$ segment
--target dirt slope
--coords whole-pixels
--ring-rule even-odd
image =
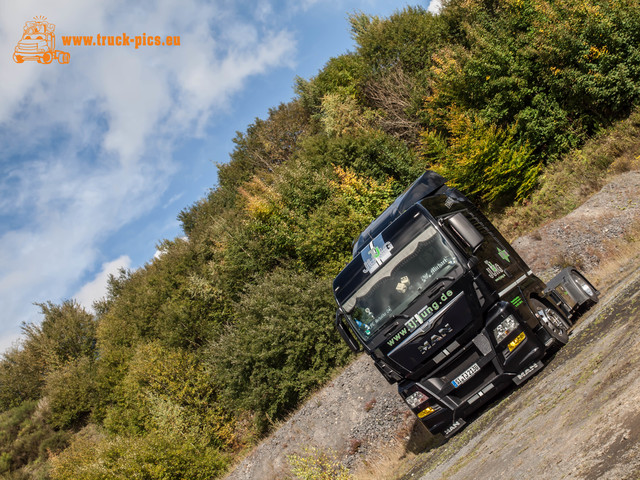
[[[605,246],[608,241],[623,236],[640,217],[640,172],[636,171],[619,175],[579,207],[565,217],[549,223],[533,232],[514,241],[512,245],[538,275],[547,279],[553,276],[557,270],[553,265],[567,263],[577,266],[585,272],[590,274],[602,262],[608,260]]]
[[[618,478],[632,478],[636,471],[636,460],[623,461],[626,457],[635,458],[639,450],[640,412],[636,415],[632,410],[640,398],[640,379],[636,380],[634,373],[640,359],[640,348],[635,345],[638,294],[640,269],[627,265],[624,275],[626,282],[616,286],[598,285],[604,296],[603,302],[575,328],[572,340],[541,373],[497,407],[489,408],[462,433],[446,444],[423,453],[400,469],[411,471],[406,478],[420,478],[423,471],[432,470],[422,478],[517,478],[523,473],[541,478],[601,478],[605,474]],[[315,395],[271,436],[254,449],[226,478],[231,479],[268,479],[285,477],[289,473],[287,456],[295,453],[305,455],[310,447],[335,452],[338,459],[352,469],[379,462],[386,453],[418,452],[443,440],[429,435],[415,420],[392,386],[387,384],[367,357],[360,357],[329,385]],[[588,275],[604,260],[607,242],[624,234],[640,217],[640,172],[629,172],[619,176],[571,214],[515,241],[514,246],[537,274],[548,280],[563,262],[578,264]],[[607,464],[607,454],[615,460]]]
[[[337,452],[349,466],[357,457],[367,454],[372,443],[379,442],[386,444],[393,442],[400,424],[410,429],[413,422],[413,414],[408,410],[398,394],[395,386],[389,385],[375,368],[368,357],[361,356],[331,383],[315,395],[283,425],[261,444],[225,478],[229,479],[270,479],[281,478],[288,473],[287,455],[295,453],[305,455],[305,450],[313,447]]]

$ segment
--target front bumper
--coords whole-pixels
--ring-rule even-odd
[[[457,340],[453,340],[437,355],[438,367],[416,382],[404,382],[398,386],[401,394],[417,387],[429,396],[428,405],[421,405],[413,410],[432,433],[446,432],[452,434],[464,425],[463,419],[509,385],[522,383],[542,367],[541,359],[545,352],[545,347],[534,333],[511,307],[504,304],[486,325],[484,329],[464,345],[460,345]],[[493,326],[501,319],[513,314],[518,321],[519,327],[508,335],[500,344],[496,345],[492,333]],[[510,352],[508,345],[524,333],[524,337]]]

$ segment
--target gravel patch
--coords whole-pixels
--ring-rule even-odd
[[[519,238],[512,243],[513,247],[543,280],[548,280],[562,269],[564,263],[574,264],[587,274],[595,269],[604,258],[606,242],[621,237],[640,217],[640,172],[635,171],[619,175],[578,208],[563,218],[548,223],[529,234]]]

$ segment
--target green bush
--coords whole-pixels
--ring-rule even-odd
[[[428,165],[449,180],[449,184],[455,186],[471,198],[488,206],[501,206],[526,197],[535,187],[541,164],[527,144],[518,142],[515,137],[516,125],[507,130],[491,125],[477,117],[460,112],[451,116],[448,125],[450,136],[444,148],[439,147],[444,142],[438,135],[431,132],[424,133],[422,140]],[[434,151],[437,156],[431,158]]]
[[[431,75],[432,94],[426,101],[427,118],[437,127],[437,120],[447,116],[447,108],[455,105],[503,128],[517,123],[517,138],[528,143],[537,155],[550,159],[578,146],[602,126],[627,115],[640,98],[640,31],[637,27],[640,17],[640,6],[635,2],[564,0],[500,0],[488,2],[481,0],[453,0],[443,9],[442,20],[450,26],[453,41],[434,54]]]
[[[386,19],[359,13],[352,14],[349,18],[352,34],[357,46],[357,52],[371,72],[376,73],[400,65],[408,72],[415,74],[422,71],[430,66],[433,53],[448,39],[447,26],[440,17],[433,15],[420,6],[414,7],[410,6],[396,12]]]
[[[314,137],[305,141],[303,148],[304,161],[313,166],[324,165],[333,165],[353,170],[356,174],[373,178],[379,182],[384,182],[391,178],[398,181],[400,185],[408,185],[413,181],[424,171],[424,167],[418,155],[403,142],[380,132],[375,132],[368,135],[338,138]],[[397,192],[401,193],[401,186]]]
[[[30,401],[0,414],[0,475],[4,475],[3,478],[18,479],[25,478],[38,478],[47,469],[44,465],[50,455],[58,453],[67,446],[71,435],[65,431],[55,431],[49,423],[50,410],[46,399],[39,402]],[[29,474],[31,470],[33,475]]]
[[[170,434],[154,434],[142,437],[108,436],[93,427],[78,434],[68,449],[51,459],[51,479],[56,480],[128,480],[132,479],[157,480],[173,480],[177,479],[206,480],[217,478],[225,471],[229,461],[218,450],[193,437],[187,438]]]
[[[216,390],[209,375],[200,361],[192,352],[164,347],[158,342],[139,345],[128,367],[128,371],[122,382],[116,389],[119,400],[107,410],[105,425],[110,431],[125,435],[138,435],[150,433],[195,436],[218,447],[227,447],[233,441],[233,424],[229,416],[220,408]]]
[[[320,113],[323,98],[331,94],[338,94],[358,99],[361,95],[361,88],[364,78],[366,66],[363,62],[361,56],[349,53],[330,59],[316,77],[308,81],[301,78],[296,78],[296,91],[305,109],[317,117]]]
[[[232,328],[209,348],[208,359],[221,386],[222,394],[228,405],[240,412],[244,411],[255,412],[258,429],[265,430],[271,422],[281,419],[311,393],[316,388],[329,378],[334,368],[345,364],[349,354],[335,331],[332,320],[335,310],[329,280],[306,273],[296,273],[283,269],[279,269],[265,276],[258,284],[248,287],[237,307],[237,319]]]
[[[23,324],[22,329],[24,336],[19,344],[11,348],[3,354],[0,363],[0,410],[20,405],[23,401],[38,399],[42,393],[47,373],[63,366],[68,362],[84,356],[95,356],[96,334],[96,320],[84,308],[74,301],[66,301],[59,305],[51,303],[39,304],[44,318],[41,323],[33,323]]]
[[[95,382],[95,367],[92,360],[87,357],[81,357],[69,363],[63,367],[48,374],[46,378],[45,394],[49,402],[51,412],[49,421],[54,428],[59,429],[77,428],[85,423],[97,402],[97,390]]]

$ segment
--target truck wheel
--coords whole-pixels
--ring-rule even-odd
[[[566,344],[569,340],[568,336],[569,324],[555,308],[533,297],[530,301],[531,307],[543,327],[551,337],[551,341],[547,342],[547,347],[558,348]]]
[[[598,293],[594,287],[585,279],[583,275],[576,271],[571,271],[571,277],[575,284],[583,291],[585,295],[589,297],[590,302],[597,303],[598,299]]]
[[[49,52],[45,52],[47,53],[44,53],[41,59],[42,60],[41,63],[39,58],[38,62],[39,60],[39,63],[49,64],[51,63],[53,59],[53,55]]]
[[[16,63],[23,63],[24,61],[23,57],[22,56],[15,53],[14,52],[13,58]]]

